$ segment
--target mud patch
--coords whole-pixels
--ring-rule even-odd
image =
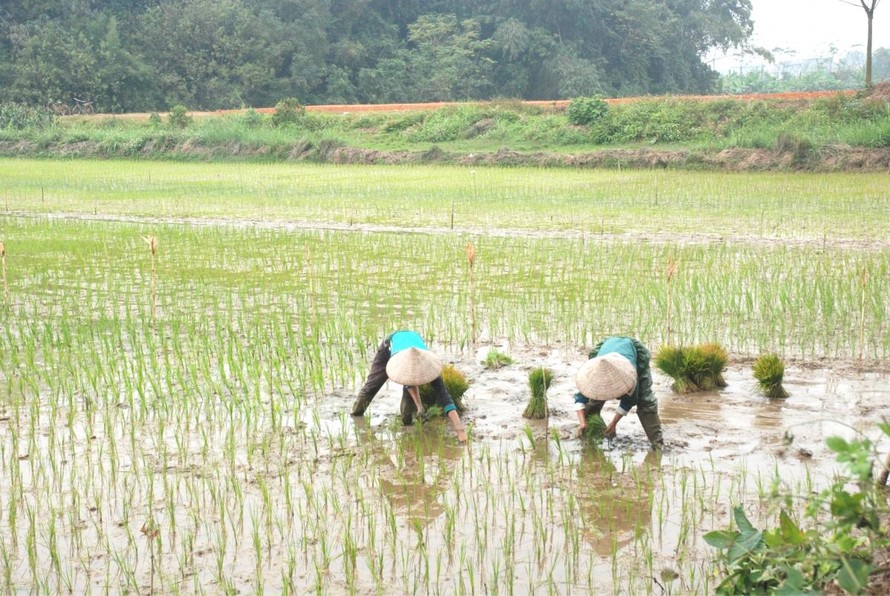
[[[890,418],[890,370],[859,370],[852,362],[827,360],[814,365],[788,364],[783,384],[791,396],[783,400],[767,399],[758,393],[748,360],[731,363],[725,374],[727,389],[679,396],[670,390],[671,380],[653,368],[653,389],[658,400],[667,445],[666,453],[677,465],[718,459],[725,464],[747,458],[749,466],[769,468],[777,460],[819,468],[827,475],[835,466],[833,455],[824,444],[825,437],[835,434],[851,440],[857,432],[875,439],[881,438],[875,423]],[[501,345],[494,348],[512,356],[517,363],[495,370],[486,370],[481,363],[489,348],[481,347],[473,356],[450,359],[472,382],[463,399],[468,409],[465,415],[476,441],[517,441],[526,436],[529,425],[537,436],[557,434],[561,440],[571,441],[578,422],[572,406],[576,388],[573,375],[585,361],[584,354],[560,348],[532,349]],[[547,394],[551,417],[546,421],[529,421],[520,416],[530,398],[528,372],[539,365],[553,369],[556,377]],[[603,442],[608,450],[646,452],[649,443],[634,411],[619,423],[617,440]],[[402,387],[390,382],[372,404],[373,418],[378,425],[396,417]],[[351,403],[349,395],[338,391],[324,407],[325,417],[334,417]],[[607,404],[602,415],[609,421],[614,411],[614,404]]]

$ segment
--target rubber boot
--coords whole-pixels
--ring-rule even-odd
[[[638,417],[650,442],[651,446],[654,450],[662,450],[664,447],[664,442],[660,418],[657,410],[657,406],[653,409],[642,409],[638,406],[637,411]]]
[[[413,417],[417,410],[416,405],[408,392],[404,391],[402,395],[402,398],[400,406],[400,412],[403,425],[407,426],[413,424]]]
[[[356,398],[353,405],[351,413],[352,416],[362,416],[370,404],[372,400],[372,398],[359,394]]]

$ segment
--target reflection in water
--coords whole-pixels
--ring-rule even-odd
[[[358,442],[371,454],[371,463],[376,466],[376,473],[379,489],[396,513],[404,514],[413,527],[424,527],[444,512],[444,507],[439,501],[440,494],[448,487],[455,463],[466,450],[462,447],[448,444],[441,424],[434,422],[407,429],[399,433],[394,445],[388,441],[383,442],[379,440],[364,417],[352,417]]]
[[[661,460],[661,451],[651,451],[639,466],[633,466],[620,472],[604,452],[594,449],[584,451],[577,468],[576,488],[572,491],[575,495],[581,512],[582,534],[599,556],[608,557],[633,540],[639,534],[650,530],[655,475],[660,474]],[[625,462],[632,461],[628,457]]]
[[[664,397],[659,400],[659,413],[663,422],[677,423],[702,420],[716,422],[722,421],[723,416],[721,395],[715,392],[702,392],[695,394],[690,394],[681,396],[675,395]]]

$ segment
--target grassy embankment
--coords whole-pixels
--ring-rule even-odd
[[[172,127],[166,118],[154,119],[107,116],[66,118],[43,130],[0,130],[0,154],[9,156],[124,157],[188,160],[298,160],[373,163],[421,162],[609,166],[660,166],[748,169],[886,169],[886,158],[844,158],[850,151],[878,151],[890,145],[890,108],[885,95],[837,94],[816,98],[654,98],[612,103],[605,119],[592,126],[571,125],[562,105],[531,105],[508,101],[383,112],[327,112],[308,110],[296,123],[275,127],[271,115],[253,110],[194,118],[190,126]],[[774,156],[751,160],[751,151]]]

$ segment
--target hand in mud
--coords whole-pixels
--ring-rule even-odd
[[[605,429],[604,433],[604,437],[611,440],[615,438],[616,436],[616,430],[614,426],[610,426]]]
[[[460,429],[456,431],[456,432],[458,440],[462,443],[466,443],[468,439],[467,434],[465,429]]]
[[[576,430],[574,434],[574,438],[578,439],[582,438],[584,433],[586,430],[586,426],[579,426]]]

